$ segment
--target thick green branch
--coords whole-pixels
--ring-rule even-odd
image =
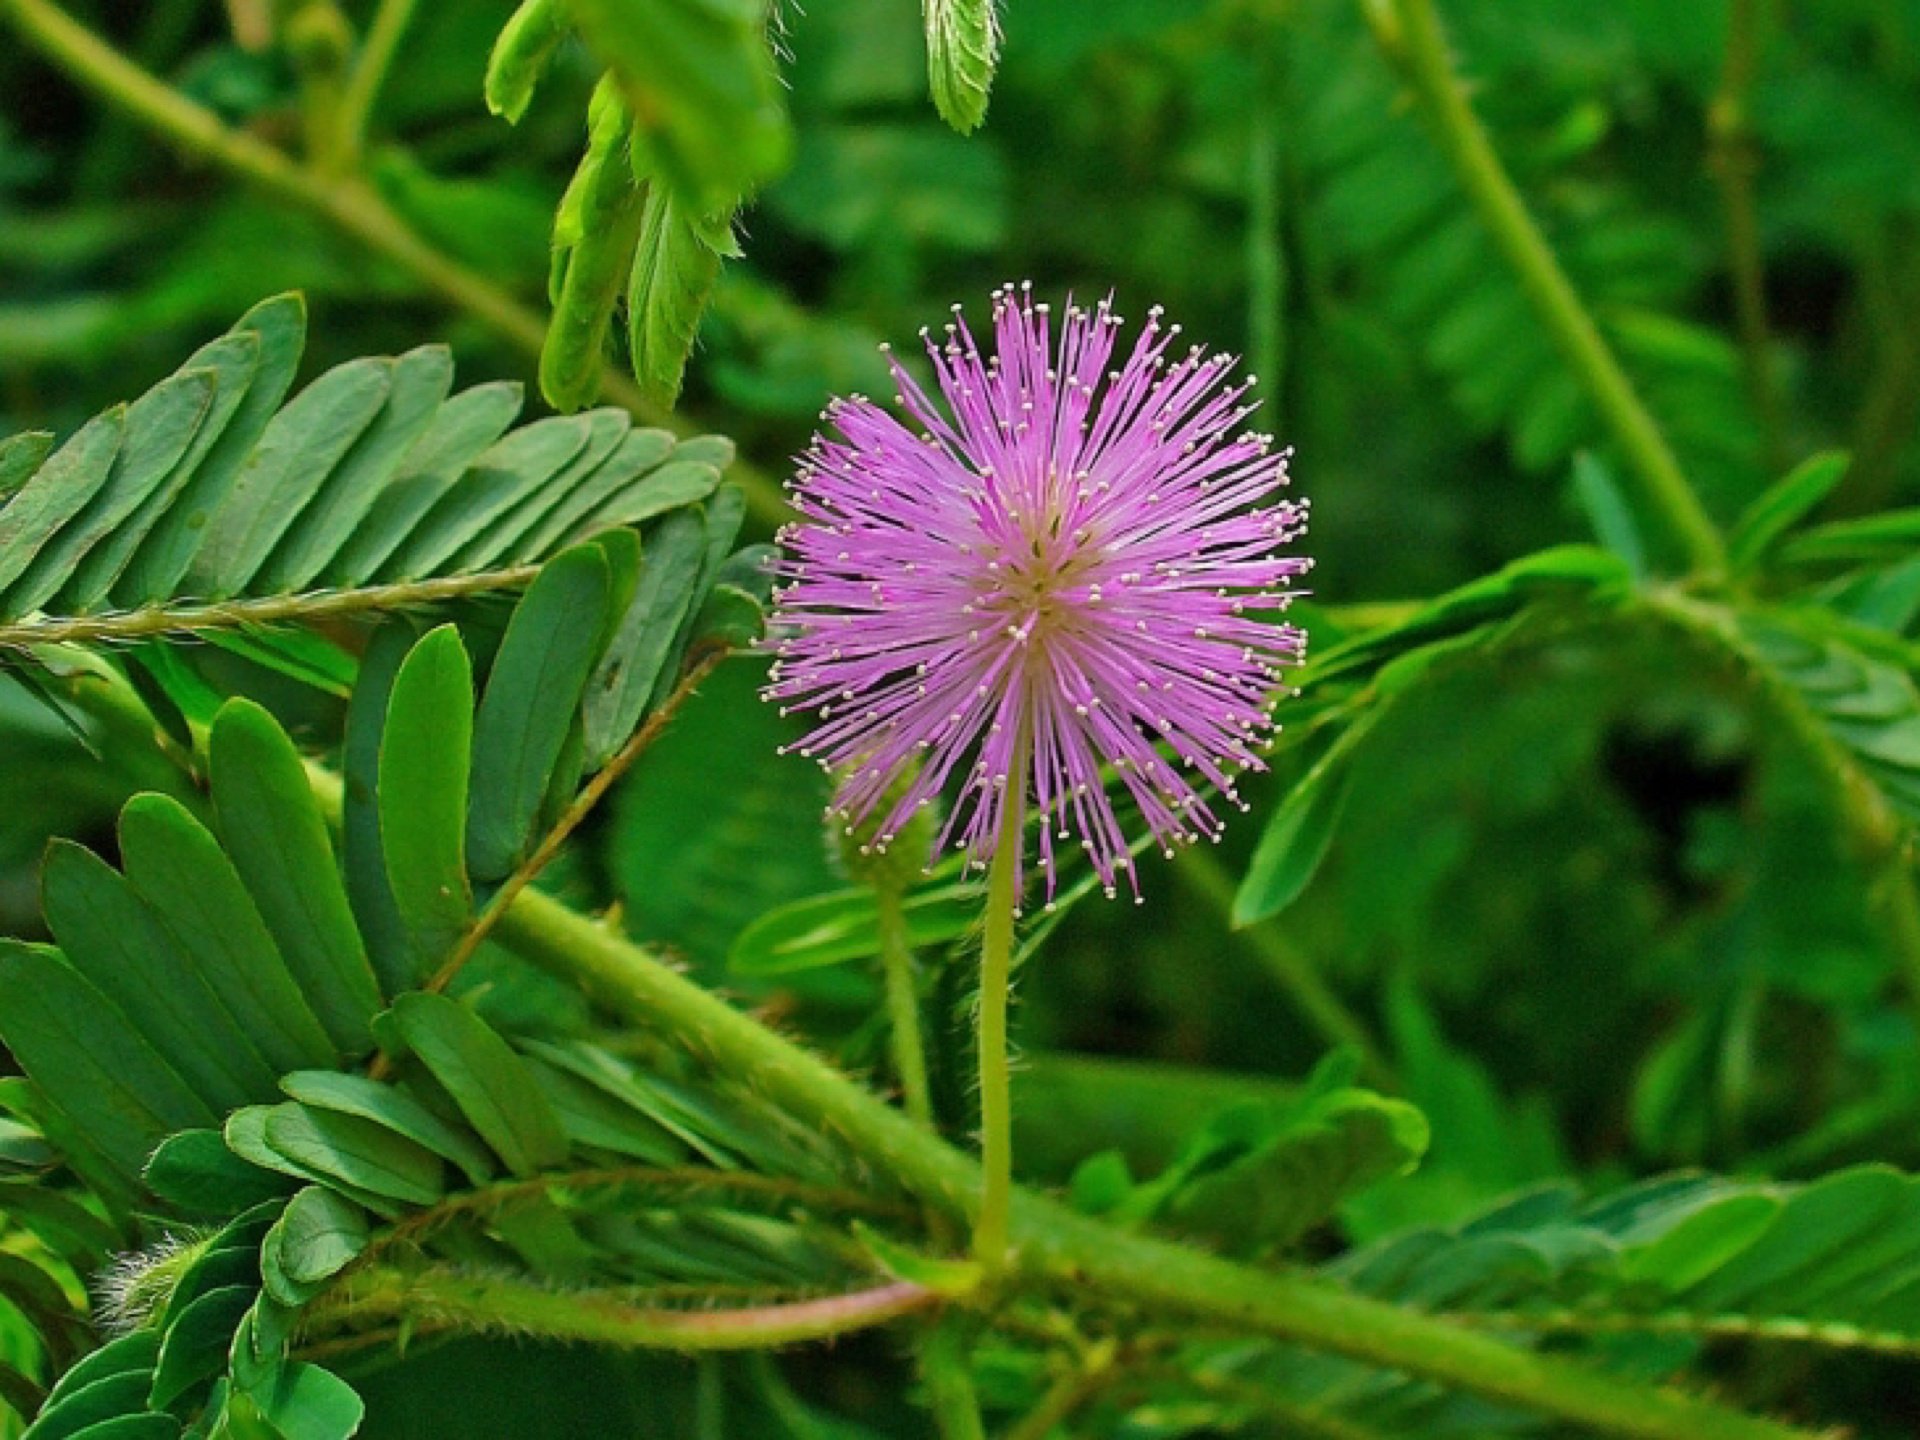
[[[1658,1440],[1786,1440],[1806,1433],[1770,1420],[1743,1415],[1703,1398],[1637,1383],[1512,1346],[1435,1318],[1358,1295],[1300,1273],[1249,1269],[1169,1243],[1113,1230],[1047,1199],[1016,1190],[1010,1219],[1015,1268],[1007,1283],[1070,1284],[1087,1291],[1265,1335],[1414,1375],[1618,1434]],[[530,890],[504,916],[496,935],[522,956],[582,987],[612,1012],[669,1036],[722,1071],[746,1078],[793,1115],[838,1139],[929,1203],[971,1222],[981,1200],[980,1167],[808,1051],[781,1037],[592,920],[575,914],[548,896]]]
[[[1723,539],[1687,480],[1659,427],[1645,408],[1539,230],[1468,102],[1466,91],[1449,58],[1432,0],[1394,0],[1399,27],[1384,32],[1391,58],[1401,65],[1427,113],[1445,154],[1544,325],[1592,397],[1654,505],[1683,546],[1694,570],[1715,575],[1725,568]]]

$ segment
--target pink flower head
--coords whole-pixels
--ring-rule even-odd
[[[818,718],[798,747],[843,776],[831,814],[850,824],[876,820],[882,846],[960,770],[959,797],[942,833],[984,864],[1008,804],[1039,811],[1041,857],[1052,897],[1056,840],[1080,839],[1110,896],[1131,862],[1127,838],[1101,777],[1109,764],[1164,847],[1220,832],[1200,782],[1237,803],[1233,772],[1256,767],[1281,666],[1300,660],[1303,633],[1262,613],[1285,607],[1309,559],[1275,553],[1305,530],[1306,503],[1275,498],[1287,481],[1288,452],[1270,453],[1270,436],[1236,429],[1249,413],[1248,380],[1226,383],[1233,359],[1198,348],[1167,358],[1180,327],[1163,325],[1157,306],[1121,368],[1107,369],[1121,321],[1105,300],[1090,311],[1068,302],[1056,351],[1048,311],[1024,286],[994,293],[995,356],[985,359],[958,311],[943,340],[923,334],[946,406],[938,406],[890,356],[901,406],[921,435],[862,396],[834,402],[825,413],[841,438],[815,437],[791,487],[799,521],[788,527],[773,625],[782,638],[767,696]],[[920,769],[903,791],[893,783],[918,760]]]

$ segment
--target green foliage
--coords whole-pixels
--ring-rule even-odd
[[[1340,6],[705,0],[528,0],[517,8],[158,3],[134,10],[0,0],[0,349],[0,754],[10,786],[0,828],[0,1119],[0,1398],[45,1437],[832,1433],[947,1433],[1194,1435],[1756,1434],[1905,1432],[1899,1380],[1920,1350],[1914,825],[1920,817],[1914,100],[1920,32],[1898,5],[1571,8],[1550,0],[1439,0]],[[941,1139],[888,1123],[875,896],[836,878],[818,819],[827,781],[777,748],[795,733],[756,697],[763,626],[779,495],[722,440],[649,427],[676,405],[770,470],[802,446],[829,394],[892,392],[877,354],[1004,277],[1168,313],[1248,364],[1314,510],[1310,658],[1220,856],[1143,857],[1144,909],[1085,902],[1096,880],[1074,867],[1017,936],[1021,1178],[1068,1187],[1079,1216],[1023,1196],[1021,1266],[991,1279],[959,1253],[973,1115],[967,1025],[980,895],[944,857],[903,898]],[[550,1344],[561,1336],[672,1349],[694,1332],[855,1308],[905,1285],[936,1297],[880,1343],[688,1362]],[[1625,377],[1624,399],[1564,340],[1569,306]],[[560,980],[529,967],[561,902],[575,911]],[[1158,1238],[1152,1275],[1116,1286],[1111,1260]],[[1675,544],[1694,501],[1725,563]],[[1647,434],[1674,456],[1678,491],[1647,485]],[[532,355],[553,417],[517,423]]]

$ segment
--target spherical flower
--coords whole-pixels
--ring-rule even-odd
[[[980,864],[992,853],[1008,805],[1043,816],[1038,843],[1051,897],[1057,841],[1079,838],[1109,894],[1132,869],[1128,841],[1101,773],[1109,765],[1162,846],[1220,833],[1204,787],[1236,802],[1233,774],[1255,767],[1282,667],[1301,658],[1302,632],[1275,619],[1310,560],[1277,552],[1305,530],[1306,504],[1282,498],[1289,452],[1270,453],[1271,437],[1243,430],[1250,379],[1228,383],[1233,358],[1195,347],[1169,359],[1178,330],[1154,308],[1123,365],[1107,369],[1122,322],[1106,301],[1089,310],[1068,303],[1055,349],[1048,308],[1023,287],[994,294],[995,355],[985,358],[958,312],[942,338],[923,333],[946,407],[936,404],[889,354],[900,405],[920,434],[862,396],[834,402],[825,414],[839,438],[818,437],[798,464],[772,627],[781,638],[767,696],[818,720],[796,747],[840,774],[833,816],[868,823],[884,802],[875,842],[884,844],[958,773],[957,796],[939,843],[959,841]]]

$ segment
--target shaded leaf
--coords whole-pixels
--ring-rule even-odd
[[[381,847],[395,907],[408,930],[417,963],[431,966],[460,938],[471,916],[472,898],[464,856],[474,699],[470,663],[456,627],[445,624],[426,634],[408,653],[395,676],[380,740],[377,798]]]
[[[568,1146],[558,1121],[524,1065],[496,1032],[462,1004],[436,993],[414,992],[397,997],[393,1007],[394,1021],[407,1046],[448,1093],[467,1120],[513,1174],[523,1177],[563,1164]]]

